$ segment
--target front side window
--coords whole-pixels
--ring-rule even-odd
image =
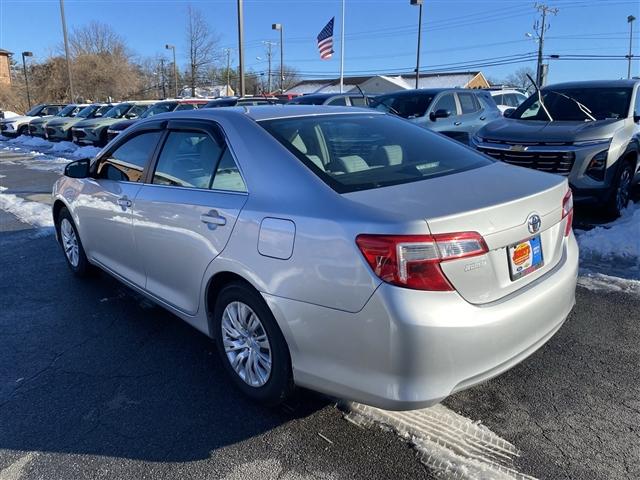
[[[204,132],[171,131],[168,136],[158,160],[152,183],[156,184],[207,189],[212,185],[214,170],[224,152],[224,146]]]
[[[437,100],[432,109],[433,112],[440,110],[444,110],[448,111],[452,115],[457,115],[457,108],[454,95],[452,93],[448,93],[443,95]]]
[[[277,119],[260,121],[260,125],[326,183],[339,193],[344,193],[424,180],[468,170],[491,164],[491,160],[482,155],[419,126],[392,116],[376,114],[357,114],[353,115],[328,115]]]
[[[336,106],[345,106],[347,105],[346,101],[346,97],[336,97],[328,102],[327,105]]]
[[[60,106],[49,106],[44,108],[42,114],[46,116],[47,115],[55,115],[61,111],[62,107]]]
[[[541,93],[544,104],[555,121],[581,121],[592,120],[591,116],[597,120],[626,118],[628,114],[632,89],[627,87],[605,87],[601,88],[591,87],[556,89],[543,89]],[[516,119],[537,120],[548,121],[549,119],[545,111],[541,106],[537,94],[533,94],[517,108],[511,117]]]
[[[404,118],[416,118],[424,116],[436,94],[422,93],[417,94],[411,94],[387,95],[378,97],[371,103],[371,107],[377,110],[395,114]]]
[[[465,92],[461,92],[457,93],[463,115],[477,112],[481,109],[480,105],[478,101],[473,93]]]
[[[150,159],[153,152],[161,135],[161,131],[153,131],[151,132],[144,132],[129,139],[122,144],[113,151],[100,158],[96,167],[96,177],[102,179],[107,179],[117,181],[142,182],[143,176],[143,172],[146,165]]]
[[[492,96],[494,100],[497,105],[506,105],[508,104],[504,103],[503,96],[503,94],[499,94],[495,95],[492,95]]]

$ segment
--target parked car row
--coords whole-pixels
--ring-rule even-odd
[[[137,121],[162,113],[200,108],[247,107],[285,103],[301,106],[337,106],[366,107],[392,114],[466,144],[497,160],[514,165],[566,176],[574,192],[576,202],[596,204],[612,216],[618,216],[630,200],[632,185],[638,181],[640,146],[640,96],[638,80],[580,82],[548,86],[528,98],[518,89],[432,89],[406,90],[376,96],[359,93],[322,93],[299,96],[290,100],[276,97],[230,97],[211,100],[197,99],[183,99],[160,101],[133,101],[110,104],[52,104],[37,106],[25,115],[0,121],[2,135],[19,135],[28,133],[54,140],[71,140],[78,144],[103,146]]]

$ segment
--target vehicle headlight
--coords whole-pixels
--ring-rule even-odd
[[[589,146],[601,144],[607,144],[611,142],[612,138],[600,138],[602,139],[597,139],[580,141],[574,142],[574,146]]]
[[[587,176],[599,181],[603,181],[604,179],[607,165],[608,149],[607,149],[597,153],[597,154],[593,156],[589,163],[585,172]]]
[[[17,124],[16,122],[7,122],[3,125],[5,125],[7,130],[16,130]]]

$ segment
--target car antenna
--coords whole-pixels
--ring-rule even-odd
[[[549,121],[553,122],[554,121],[545,104],[544,103],[540,90],[537,84],[529,74],[527,73],[526,75],[534,87],[536,91],[538,98],[539,102],[549,119]]]

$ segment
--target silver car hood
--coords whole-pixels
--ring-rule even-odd
[[[581,121],[558,121],[518,120],[505,118],[494,121],[480,129],[478,136],[494,140],[513,142],[570,142],[609,138],[623,125],[625,119],[611,119],[585,122]]]
[[[5,119],[0,119],[0,123],[7,123],[20,122],[18,123],[30,121],[38,118],[40,117],[22,115],[24,116],[16,116]]]

